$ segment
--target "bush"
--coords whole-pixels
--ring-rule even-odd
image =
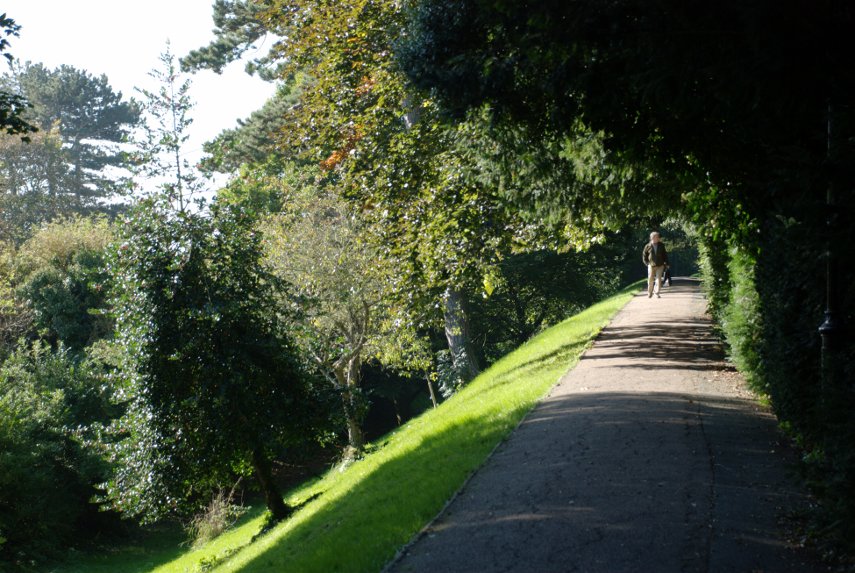
[[[758,293],[755,287],[755,258],[744,250],[731,248],[726,272],[730,278],[726,304],[720,311],[720,323],[730,351],[731,360],[740,371],[744,373],[751,387],[760,392],[769,393],[763,382],[762,358],[760,354],[763,332]]]
[[[730,258],[729,248],[726,241],[719,237],[705,237],[701,242],[699,249],[699,263],[700,271],[703,281],[703,286],[708,302],[708,309],[713,318],[720,321],[723,313],[730,300],[731,291],[730,272],[728,263]]]
[[[54,555],[94,527],[104,516],[88,501],[96,493],[93,484],[103,480],[107,469],[97,446],[98,428],[112,416],[109,391],[95,365],[90,362],[80,362],[64,349],[54,352],[39,343],[17,349],[0,368],[0,533],[5,540],[0,547],[1,560],[17,562],[36,560]]]
[[[113,327],[103,311],[109,278],[104,265],[104,253],[112,238],[111,230],[105,218],[78,218],[57,221],[44,226],[22,245],[9,266],[15,276],[7,288],[15,294],[11,299],[14,304],[27,310],[32,317],[32,325],[24,332],[18,331],[19,336],[25,334],[31,338],[41,337],[55,346],[61,342],[67,347],[79,351],[93,342],[108,335]],[[3,289],[0,284],[0,297]]]

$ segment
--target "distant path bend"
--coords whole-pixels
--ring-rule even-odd
[[[696,280],[680,279],[663,289],[661,300],[640,292],[613,320],[573,370],[569,371],[468,483],[448,507],[386,571],[393,572],[598,572],[807,573],[818,570],[807,557],[786,543],[780,522],[788,510],[805,502],[804,495],[788,476],[792,455],[782,443],[774,417],[755,402],[738,373],[725,363],[705,312],[706,303]]]

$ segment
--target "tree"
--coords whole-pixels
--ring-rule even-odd
[[[61,138],[64,158],[70,167],[70,176],[54,189],[55,193],[73,195],[84,209],[106,209],[101,201],[114,198],[116,194],[124,190],[125,182],[119,170],[125,166],[124,152],[119,148],[139,121],[139,110],[135,101],[125,101],[121,93],[114,91],[105,75],[95,76],[71,66],[64,65],[52,70],[41,64],[28,63],[15,69],[7,79],[33,105],[26,115],[43,131],[57,130]]]
[[[472,150],[488,147],[478,129],[487,123],[479,116],[456,126],[445,122],[428,96],[411,87],[399,69],[392,50],[398,39],[402,14],[398,2],[358,2],[334,8],[312,0],[273,2],[257,16],[269,32],[286,31],[267,57],[272,62],[282,62],[281,76],[288,81],[301,76],[307,78],[298,91],[299,103],[288,110],[277,144],[279,155],[321,165],[335,189],[360,210],[379,253],[395,271],[396,290],[413,315],[421,315],[419,322],[443,323],[455,369],[470,380],[479,370],[466,315],[467,298],[478,295],[484,278],[505,255],[531,241],[539,231],[496,191],[503,186],[481,174],[480,157]],[[552,234],[554,224],[540,235]]]
[[[184,71],[195,71],[201,69],[210,69],[218,73],[228,64],[238,59],[250,49],[257,49],[256,43],[269,34],[283,36],[284,28],[271,29],[271,25],[280,20],[268,18],[268,13],[275,2],[268,0],[215,0],[213,6],[214,33],[215,37],[211,44],[193,51],[182,59],[181,64]],[[271,79],[276,76],[268,56],[263,56],[248,63],[246,69],[248,73],[260,72],[262,76]]]
[[[145,115],[143,135],[133,141],[136,147],[133,158],[136,175],[148,180],[149,184],[156,184],[182,212],[186,210],[192,198],[202,190],[203,183],[195,165],[191,165],[186,156],[186,144],[189,138],[188,130],[193,121],[189,114],[194,105],[189,95],[191,81],[180,73],[168,42],[166,49],[159,57],[162,68],[152,70],[149,74],[159,85],[157,92],[144,89],[139,90],[144,99],[141,104]]]
[[[288,77],[304,74],[309,78],[300,93],[300,104],[289,113],[287,135],[280,145],[303,160],[321,164],[340,193],[360,209],[375,231],[375,245],[399,275],[398,290],[411,305],[423,307],[420,311],[433,313],[438,299],[442,302],[452,354],[470,379],[478,370],[474,352],[468,350],[464,292],[479,284],[486,266],[495,262],[498,244],[509,240],[512,216],[500,222],[505,213],[488,190],[454,173],[466,159],[461,147],[454,147],[462,132],[440,123],[425,95],[409,90],[390,52],[400,20],[400,9],[394,2],[359,2],[335,8],[308,0],[289,4],[274,3],[264,16],[269,29],[288,29],[288,33],[271,55],[286,64],[281,73]],[[483,219],[496,215],[496,224],[484,233]]]
[[[826,529],[852,548],[855,507],[848,494],[855,483],[855,453],[851,450],[855,426],[851,415],[855,347],[844,326],[855,320],[852,226],[844,224],[855,212],[851,189],[855,176],[855,115],[850,104],[855,94],[855,74],[851,65],[855,11],[849,3],[827,2],[809,9],[798,3],[753,2],[695,3],[665,2],[524,2],[517,0],[427,0],[411,3],[397,55],[408,75],[418,86],[432,91],[448,114],[460,117],[470,109],[489,109],[494,120],[549,139],[576,130],[579,124],[601,136],[615,166],[665,174],[675,185],[662,187],[664,203],[652,211],[678,213],[694,223],[705,251],[715,260],[709,286],[717,306],[729,309],[722,320],[751,325],[732,346],[736,354],[748,346],[757,354],[745,361],[751,378],[761,381],[780,417],[798,432],[821,473],[816,482],[831,514]],[[608,206],[619,200],[633,204],[651,190],[646,186],[608,190]],[[520,202],[534,202],[537,197],[521,188]],[[731,279],[729,269],[748,269],[747,275]],[[734,292],[751,304],[729,305]],[[826,289],[815,288],[820,275],[825,275]],[[821,322],[822,346],[816,331]]]
[[[19,94],[8,91],[5,87],[0,89],[0,130],[4,130],[6,135],[14,135],[19,134],[26,140],[27,134],[36,131],[35,127],[26,121],[24,117],[28,105],[25,98]],[[0,17],[0,53],[11,63],[13,59],[12,55],[7,52],[9,45],[9,38],[19,35],[20,26],[4,12]]]
[[[78,217],[54,222],[39,229],[17,252],[16,277],[18,296],[32,313],[34,333],[54,347],[62,346],[73,352],[82,352],[84,348],[112,334],[113,326],[107,314],[107,296],[110,278],[105,267],[105,258],[108,246],[114,238],[113,231],[105,218],[82,218]]]
[[[72,175],[67,163],[62,141],[58,127],[34,133],[26,143],[16,136],[0,135],[0,217],[0,239],[18,244],[29,238],[37,227],[62,215],[83,211],[83,206],[79,196],[67,192],[71,184]]]
[[[847,59],[854,45],[850,30],[855,14],[851,6],[831,2],[821,9],[807,10],[797,4],[727,2],[713,6],[667,2],[654,5],[627,0],[618,2],[530,3],[513,0],[430,0],[411,4],[407,14],[406,33],[398,47],[399,58],[411,79],[424,88],[433,90],[452,114],[487,103],[497,117],[505,116],[544,132],[567,132],[579,120],[596,132],[603,132],[608,149],[620,151],[635,162],[653,160],[658,170],[692,172],[707,189],[712,182],[721,191],[737,185],[736,195],[727,194],[754,215],[775,202],[779,190],[768,187],[770,181],[800,180],[824,161],[826,153],[826,117],[829,101],[847,101],[855,91],[855,76]],[[688,181],[668,199],[678,200]],[[805,45],[792,43],[794,37],[802,38]]]
[[[206,143],[203,148],[209,155],[202,163],[204,169],[226,173],[235,173],[243,164],[264,165],[267,172],[277,172],[288,168],[288,163],[294,163],[294,158],[283,152],[279,143],[284,137],[283,131],[287,125],[288,117],[299,101],[299,95],[307,78],[301,76],[282,83],[274,95],[257,111],[253,112],[247,120],[239,120],[236,128],[224,130],[212,141]]]
[[[0,360],[4,360],[15,346],[20,338],[30,331],[33,319],[32,312],[16,295],[17,280],[15,276],[17,251],[13,245],[0,242]]]
[[[263,226],[268,243],[268,258],[275,273],[291,286],[302,310],[300,320],[294,324],[296,339],[340,393],[347,427],[349,447],[345,457],[350,460],[361,455],[364,447],[362,421],[367,410],[367,403],[361,389],[362,367],[367,358],[378,355],[386,332],[386,309],[383,299],[388,280],[386,270],[377,266],[378,258],[371,246],[365,243],[360,219],[343,201],[332,194],[309,195],[304,192],[302,197],[292,196],[287,213],[272,218]]]
[[[125,357],[127,412],[113,428],[120,439],[114,449],[115,473],[106,486],[112,507],[148,521],[170,514],[187,515],[209,501],[211,492],[231,480],[234,473],[254,473],[274,521],[290,514],[273,479],[270,456],[279,447],[313,438],[324,415],[317,388],[301,368],[293,345],[282,330],[272,290],[276,282],[262,263],[261,236],[253,230],[253,219],[236,209],[214,207],[211,217],[174,210],[167,198],[143,201],[128,220],[115,263],[117,339]]]

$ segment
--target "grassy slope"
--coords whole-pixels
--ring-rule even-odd
[[[599,331],[638,289],[638,284],[549,329],[500,360],[441,407],[423,414],[385,437],[372,453],[343,471],[333,469],[323,478],[290,492],[289,503],[298,504],[320,493],[288,520],[251,544],[251,539],[260,529],[263,515],[257,510],[237,527],[201,549],[188,552],[153,569],[132,568],[133,572],[171,573],[203,571],[231,572],[288,571],[300,572],[379,571],[411,537],[433,518],[469,475],[481,465],[494,447],[514,429],[521,419],[575,362]]]

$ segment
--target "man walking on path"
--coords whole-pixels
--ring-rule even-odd
[[[643,250],[642,257],[643,262],[648,268],[648,298],[652,298],[654,291],[654,281],[656,284],[655,294],[659,299],[662,283],[662,279],[664,271],[668,264],[668,257],[666,249],[660,239],[660,235],[656,230],[650,233],[650,242],[646,244]]]
[[[643,303],[643,292],[631,301],[600,334],[594,344],[467,483],[446,508],[386,569],[385,573],[816,573],[826,570],[796,546],[780,520],[810,500],[786,469],[796,458],[777,429],[776,420],[746,388],[741,376],[726,362],[706,312],[706,302],[697,280],[675,277],[667,305]],[[650,327],[668,323],[668,330]]]

